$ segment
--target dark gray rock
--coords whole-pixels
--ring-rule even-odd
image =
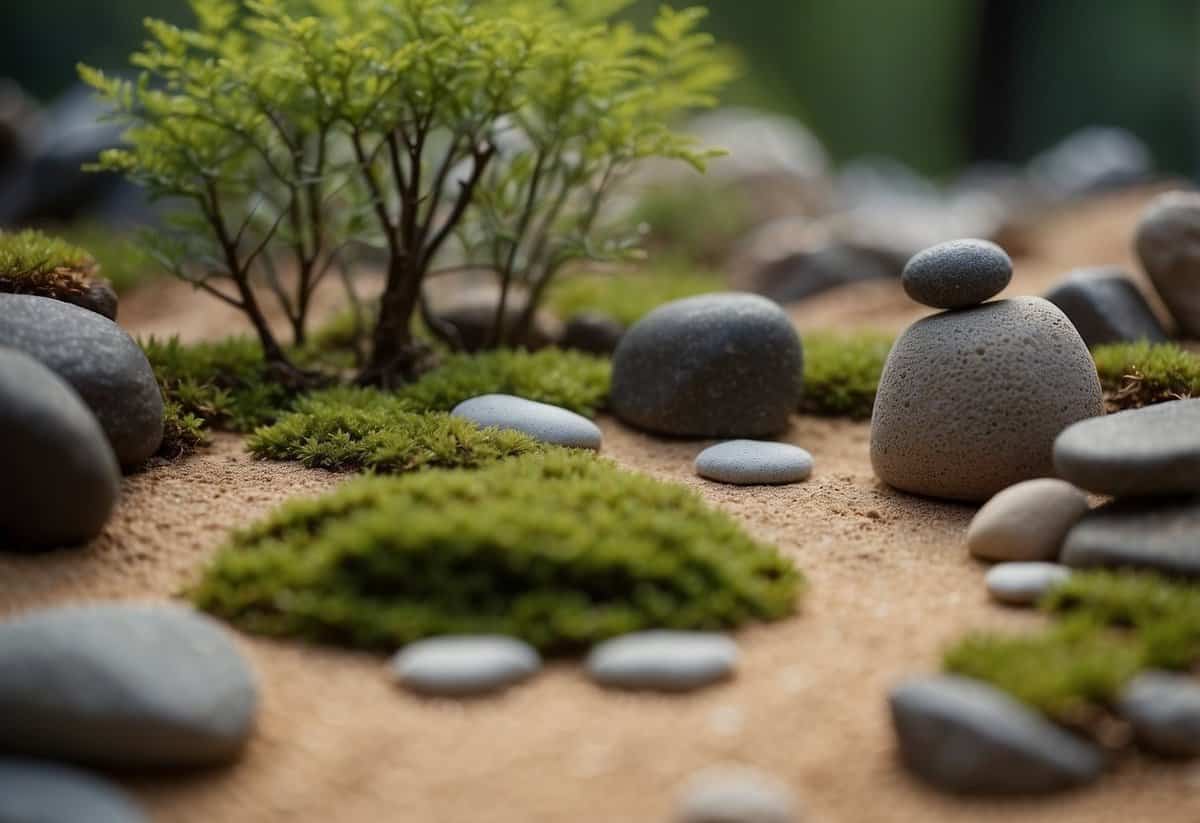
[[[1112,343],[1146,341],[1157,343],[1166,341],[1168,336],[1139,289],[1123,271],[1114,266],[1073,271],[1048,291],[1045,297],[1061,309],[1071,321],[1089,347]]]
[[[132,468],[150,458],[161,445],[163,430],[163,402],[153,371],[142,350],[119,326],[91,311],[52,299],[25,295],[0,294],[0,344],[23,351],[41,362],[69,383],[83,399],[101,424],[121,465]]]
[[[438,320],[449,325],[454,331],[463,350],[470,352],[477,352],[490,346],[499,299],[498,293],[489,289],[480,289],[467,292],[435,311]],[[516,346],[534,351],[556,344],[562,336],[563,331],[561,322],[547,311],[539,311],[525,334],[512,342]],[[505,305],[503,321],[505,329],[514,329],[519,322],[524,309],[526,298],[523,293],[511,294]]]
[[[1139,675],[1126,687],[1119,702],[1120,713],[1132,726],[1138,743],[1149,751],[1169,757],[1200,757],[1200,683],[1194,677],[1167,672],[1151,671]]]
[[[1093,492],[1116,496],[1172,496],[1200,493],[1200,399],[1175,401],[1117,413],[1077,423],[1061,433],[1054,445],[1054,462],[1059,476],[1075,485]]]
[[[0,823],[146,823],[147,819],[131,800],[116,786],[107,781],[78,770],[60,765],[29,760],[0,758]]]
[[[1010,562],[996,565],[988,571],[985,580],[989,594],[997,601],[1012,605],[1034,605],[1048,592],[1066,582],[1071,574],[1071,569],[1058,564],[1042,562]]]
[[[835,244],[808,251],[798,251],[776,260],[771,260],[749,274],[748,289],[781,303],[799,302],[839,287],[867,280],[896,278],[900,272],[900,266],[885,253],[847,245]]]
[[[598,683],[610,687],[639,690],[686,691],[697,689],[730,677],[737,662],[738,650],[733,640],[722,634],[699,632],[656,630],[629,634],[604,642],[593,649],[586,660],[588,675]]]
[[[1177,191],[1161,195],[1153,201],[1144,214],[1137,229],[1135,244],[1137,252],[1145,270],[1176,322],[1182,335],[1191,338],[1200,338],[1200,192]]]
[[[1163,501],[1129,500],[1115,502],[1089,513],[1067,536],[1061,559],[1064,564],[1075,568],[1114,567],[1152,570],[1179,576],[1200,577],[1200,499]]]
[[[799,804],[790,788],[780,780],[751,767],[738,765],[720,765],[705,769],[689,779],[680,796],[675,816],[676,823],[797,823],[800,819]]]
[[[1056,307],[1041,298],[1017,298],[935,315],[914,323],[893,346],[881,378],[872,420],[871,457],[878,478],[896,488],[919,495],[975,502],[986,500],[1017,482],[1054,474],[1052,455],[1055,438],[1070,424],[1103,413],[1102,391],[1094,362],[1074,327]]]
[[[493,427],[522,432],[537,440],[565,447],[599,450],[602,440],[602,432],[596,424],[580,415],[563,408],[510,395],[486,395],[466,400],[455,407],[451,414],[471,421],[482,428]]]
[[[449,697],[481,695],[496,692],[529,678],[541,669],[541,659],[534,647],[518,639],[504,636],[450,636],[427,639],[405,647],[392,661],[392,670],[397,682],[412,690],[423,694]]]
[[[120,491],[120,467],[98,422],[69,384],[29,356],[12,349],[0,348],[0,447],[5,469],[0,474],[0,546],[8,550],[35,549],[74,545],[86,542],[101,533],[113,510]]]
[[[580,351],[587,353],[605,356],[611,355],[616,349],[626,330],[624,325],[607,314],[596,312],[586,312],[574,316],[567,323],[560,344],[562,348]]]
[[[917,254],[909,261],[902,274],[902,283],[909,297],[923,305],[944,309],[956,309],[969,307],[987,300],[999,294],[1011,281],[1013,271],[1011,258],[999,246],[986,240],[964,239],[936,245]]]
[[[769,437],[785,431],[799,402],[803,383],[803,354],[800,339],[787,314],[777,304],[753,294],[729,293],[693,297],[667,304],[650,313],[626,333],[614,356],[611,408],[626,423],[661,434],[703,437]]]
[[[804,449],[785,443],[745,440],[735,440],[718,444],[705,450],[696,458],[695,467],[697,474],[710,480],[737,485],[789,484],[806,480],[813,472],[813,459],[811,454]]]
[[[905,683],[891,691],[890,707],[903,761],[915,774],[938,788],[955,793],[998,795],[1047,793],[1085,784],[1097,779],[1105,763],[1099,749],[1067,733],[1006,694],[982,682],[954,676],[939,676]]]
[[[259,693],[254,675],[224,629],[213,620],[184,608],[164,605],[107,604],[49,609],[0,623],[0,748],[25,755],[69,760],[103,767],[162,768],[209,765],[227,762],[238,756],[253,730]]]

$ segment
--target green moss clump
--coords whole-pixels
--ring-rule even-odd
[[[668,261],[644,270],[610,273],[590,272],[565,276],[555,281],[548,295],[548,306],[561,317],[567,319],[585,312],[599,312],[609,316],[628,327],[659,306],[678,299],[725,290],[727,285],[719,275],[698,270],[690,264]]]
[[[521,637],[547,653],[571,653],[610,636],[653,627],[718,630],[792,614],[804,580],[789,561],[771,547],[755,542],[728,516],[710,509],[691,490],[621,471],[596,457],[554,449],[473,472],[449,471],[359,479],[320,499],[290,502],[265,520],[235,535],[188,594],[197,606],[253,633],[387,651],[426,636],[450,633],[498,633]]]
[[[843,417],[860,420],[870,419],[883,368],[894,341],[891,336],[878,332],[864,331],[853,334],[840,334],[828,332],[809,333],[804,336],[805,374],[801,412],[815,415]]]
[[[1093,351],[1109,411],[1141,407],[1173,400],[1200,396],[1200,358],[1173,344],[1154,344],[1140,342],[1100,346]]]
[[[14,233],[0,233],[0,293],[28,294],[62,300],[83,297],[100,269],[97,262],[90,253],[82,248],[35,230],[28,230]]]

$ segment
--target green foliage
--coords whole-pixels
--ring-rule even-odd
[[[87,290],[98,270],[96,260],[85,249],[35,230],[27,230],[13,233],[0,232],[0,293],[28,294],[61,299],[83,295]]]
[[[1110,410],[1135,408],[1178,399],[1200,396],[1200,358],[1174,344],[1152,344],[1145,342],[1116,344],[1097,347],[1093,352]]]
[[[166,275],[167,271],[138,243],[136,232],[121,230],[95,223],[82,223],[62,226],[58,233],[71,243],[88,250],[97,263],[104,277],[113,287],[118,294],[127,293],[137,287]]]
[[[725,287],[724,279],[717,274],[696,269],[693,265],[678,260],[668,260],[643,269],[621,271],[616,273],[586,272],[564,277],[555,282],[548,299],[550,307],[561,317],[567,319],[584,312],[601,312],[629,327],[660,305],[676,300],[701,294],[722,291]]]
[[[695,183],[651,187],[640,197],[633,212],[634,219],[648,230],[648,244],[654,248],[682,256],[687,260],[702,264],[717,265],[725,260],[734,246],[752,227],[752,210],[746,194],[739,187],[717,184],[702,178]]]
[[[894,341],[891,336],[879,332],[863,331],[851,335],[826,332],[806,333],[803,338],[805,360],[804,393],[801,403],[801,411],[809,414],[865,420],[871,417],[878,386],[885,362]]]
[[[791,614],[803,581],[790,562],[771,547],[755,542],[727,515],[708,509],[691,490],[620,471],[602,459],[556,450],[511,460],[475,472],[450,471],[358,479],[319,499],[291,502],[265,520],[233,536],[189,594],[200,607],[250,632],[386,651],[427,636],[449,633],[486,632],[518,636],[549,653],[568,653],[615,635],[646,628],[723,629]]]

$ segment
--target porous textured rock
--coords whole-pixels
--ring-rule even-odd
[[[393,675],[400,684],[418,693],[441,696],[474,696],[497,692],[528,678],[541,669],[541,659],[535,649],[519,639],[503,636],[447,636],[421,641],[405,647],[392,662]]]
[[[1157,754],[1170,757],[1200,757],[1200,682],[1188,675],[1157,671],[1141,673],[1129,683],[1119,700],[1119,712],[1132,726],[1139,745]]]
[[[1090,348],[1100,345],[1135,341],[1165,342],[1168,337],[1159,320],[1136,285],[1121,269],[1114,267],[1102,267],[1093,269],[1081,269],[1070,273],[1046,293],[1045,297],[1061,309],[1079,332],[1084,341]]]
[[[566,447],[599,450],[602,440],[602,432],[595,423],[567,409],[514,396],[493,394],[469,399],[454,408],[451,415],[469,420],[484,428],[493,427],[522,432],[539,441]]]
[[[932,315],[910,326],[893,347],[881,378],[872,420],[871,457],[877,477],[895,488],[920,495],[975,502],[984,501],[1013,484],[1054,474],[1052,454],[1055,438],[1070,424],[1104,413],[1102,392],[1095,364],[1077,332],[1060,310],[1041,298],[1030,297],[992,302],[968,309]]]
[[[687,692],[731,677],[738,658],[738,650],[733,640],[724,635],[712,633],[662,630],[653,630],[625,635],[605,642],[594,648],[587,658],[586,667],[591,678],[602,685],[619,688]]]
[[[3,758],[0,762],[0,823],[146,823],[147,819],[128,797],[116,786],[105,780],[66,766],[30,760]]]
[[[800,819],[799,805],[793,793],[786,784],[774,777],[751,767],[731,764],[710,767],[693,776],[684,787],[679,798],[674,819],[678,823],[797,823]]]
[[[776,303],[752,294],[726,293],[694,297],[672,302],[651,312],[627,332],[615,352],[610,405],[616,415],[634,426],[661,434],[702,437],[769,437],[785,431],[799,402],[803,384],[803,354],[800,339],[787,314]]]
[[[966,539],[968,549],[973,556],[990,561],[1032,561],[1057,559],[1068,531],[1089,511],[1087,495],[1066,481],[1052,478],[1039,478],[1008,487],[990,499],[979,511],[971,522]]]
[[[936,308],[947,309],[965,308],[985,301],[1000,293],[1010,283],[1013,272],[1012,261],[1004,250],[994,243],[985,240],[965,239],[940,244],[921,251],[909,261],[902,274],[902,283],[909,297],[921,304]]]
[[[985,580],[989,594],[997,601],[1011,605],[1031,605],[1036,603],[1048,592],[1066,582],[1071,574],[1070,569],[1059,564],[1040,562],[1013,562],[996,565],[988,571]]]
[[[736,485],[786,484],[800,482],[811,476],[814,464],[812,455],[804,449],[786,443],[746,440],[735,440],[718,444],[702,451],[695,461],[695,469],[698,475],[711,480]]]
[[[163,435],[163,400],[152,369],[141,348],[117,325],[94,312],[53,299],[26,295],[0,294],[0,344],[23,351],[55,372],[74,388],[97,418],[122,466],[133,467],[145,461],[159,449]]]
[[[1054,445],[1055,466],[1060,476],[1076,485],[1097,493],[1118,496],[1167,496],[1200,493],[1200,399],[1174,401],[1121,412],[1077,423],[1061,433]]]
[[[1134,498],[1109,504],[1088,514],[1070,531],[1065,542],[1061,559],[1064,564],[1075,568],[1109,567],[1144,569],[1186,577],[1200,577],[1200,498],[1159,501],[1141,500]]]
[[[12,349],[0,348],[0,452],[3,456],[4,471],[0,473],[0,548],[11,550],[40,549],[84,543],[98,535],[109,520],[120,492],[120,467],[99,424],[72,388],[47,368],[25,354]]]
[[[109,604],[56,608],[22,616],[0,625],[0,740],[6,750],[36,757],[58,758],[104,767],[144,767],[161,768],[214,765],[234,759],[246,744],[255,723],[258,689],[254,675],[224,629],[210,618],[178,606]]]
[[[1161,195],[1150,204],[1139,223],[1135,241],[1136,251],[1153,284],[1177,323],[1182,334],[1191,338],[1200,338],[1200,192],[1177,191]]]
[[[956,676],[938,676],[904,683],[890,693],[890,707],[903,761],[913,772],[936,787],[955,793],[1001,795],[1044,793],[1063,790],[1091,782],[1099,776],[1105,762],[1098,749],[1064,731],[1004,693],[984,683]]]

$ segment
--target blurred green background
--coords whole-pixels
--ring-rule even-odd
[[[865,154],[891,155],[929,174],[945,176],[976,160],[1022,162],[1079,127],[1095,124],[1123,126],[1147,141],[1161,169],[1192,176],[1198,169],[1200,97],[1200,0],[711,0],[710,28],[740,53],[745,75],[730,93],[730,102],[753,104],[793,114],[814,130],[840,162]],[[186,22],[185,0],[4,0],[0,15],[0,77],[11,77],[44,100],[72,85],[77,60],[118,68],[141,38],[141,19],[148,14]],[[647,15],[658,2],[647,0],[633,13]]]

